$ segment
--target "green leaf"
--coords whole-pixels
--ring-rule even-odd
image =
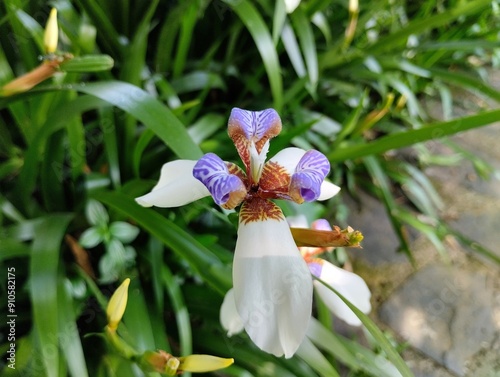
[[[114,60],[108,55],[83,55],[85,56],[75,57],[66,61],[60,65],[60,70],[67,72],[96,72],[109,70],[113,68],[114,64]]]
[[[30,262],[30,292],[33,314],[34,330],[42,346],[40,350],[45,371],[48,377],[58,377],[59,353],[58,337],[53,335],[58,333],[58,292],[57,272],[60,256],[61,241],[72,216],[68,215],[52,215],[41,219],[35,228],[36,236],[32,245],[32,256]]]
[[[298,7],[291,15],[291,17],[294,27],[297,32],[307,68],[309,81],[309,89],[313,95],[317,87],[319,76],[319,72],[317,54],[316,46],[311,24],[301,7]]]
[[[124,314],[123,319],[130,337],[134,342],[133,346],[137,351],[155,350],[156,348],[153,334],[154,330],[151,325],[150,315],[148,311],[148,306],[146,302],[146,296],[142,289],[139,279],[132,279],[130,284],[127,307]]]
[[[304,360],[315,370],[322,376],[329,377],[338,377],[340,376],[333,366],[329,363],[325,356],[320,352],[310,340],[306,337],[302,342],[297,352],[297,356],[298,356]]]
[[[0,254],[0,262],[13,258],[29,256],[31,254],[31,250],[29,246],[24,243],[14,239],[10,238],[5,238],[0,235],[0,242],[2,246],[1,248],[2,252]]]
[[[184,301],[179,282],[167,266],[163,265],[161,270],[161,274],[164,286],[170,298],[175,315],[179,334],[180,346],[181,355],[188,355],[193,352],[192,343],[192,333],[189,312]]]
[[[82,247],[87,248],[92,248],[103,242],[104,239],[101,231],[96,227],[91,227],[89,228],[83,232],[79,239],[79,243]]]
[[[366,168],[371,176],[380,197],[385,207],[392,226],[400,242],[400,246],[413,264],[416,263],[411,252],[406,232],[402,224],[396,216],[398,209],[397,203],[391,191],[388,177],[377,158],[374,156],[369,156],[364,158],[364,163]]]
[[[377,343],[386,354],[388,358],[400,372],[403,377],[415,377],[406,364],[397,352],[383,333],[367,315],[362,312],[342,295],[335,289],[320,279],[315,279],[318,281],[337,295],[355,314],[374,338]]]
[[[136,238],[139,233],[139,229],[136,227],[126,222],[120,221],[111,223],[109,230],[110,234],[111,232],[111,236],[116,238],[125,244],[132,242]]]
[[[264,21],[259,13],[252,3],[246,0],[224,0],[237,14],[245,25],[252,36],[263,61],[268,77],[274,101],[274,107],[279,113],[283,106],[283,93],[281,73],[281,68],[279,62],[279,58],[269,31]]]
[[[82,85],[74,85],[66,89],[73,89],[99,98],[125,111],[144,124],[149,128],[161,139],[167,144],[178,157],[186,159],[197,159],[201,157],[202,153],[200,149],[189,136],[185,127],[173,113],[165,106],[152,96],[143,90],[133,85],[124,82],[114,81],[99,82]]]
[[[61,348],[67,362],[68,368],[72,377],[87,377],[88,373],[85,361],[85,357],[82,346],[79,333],[76,322],[76,316],[73,307],[73,303],[70,294],[70,289],[66,286],[72,284],[67,280],[60,278],[58,280],[58,319],[59,333],[58,337]]]
[[[109,222],[109,216],[106,209],[101,203],[94,199],[90,199],[87,203],[85,210],[86,217],[90,224],[96,226],[106,226]]]
[[[494,110],[444,122],[439,122],[426,125],[419,129],[396,133],[380,138],[368,143],[340,147],[333,151],[327,155],[330,161],[337,162],[358,158],[374,154],[380,154],[390,150],[406,147],[421,142],[429,140],[436,139],[493,123],[500,119],[500,110]]]

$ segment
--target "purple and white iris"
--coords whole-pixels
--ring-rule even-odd
[[[331,168],[327,159],[321,152],[313,150],[305,151],[298,148],[286,148],[266,162],[270,139],[278,135],[282,127],[279,115],[272,108],[256,112],[233,108],[228,123],[228,132],[243,162],[244,169],[233,163],[224,161],[210,152],[197,161],[177,160],[163,165],[159,182],[150,193],[135,199],[141,206],[177,207],[210,195],[218,205],[226,209],[233,209],[240,205],[238,235],[233,264],[234,303],[244,328],[254,343],[263,350],[278,356],[292,357],[305,336],[311,313],[313,284],[309,269],[296,246],[285,218],[280,208],[270,200],[275,199],[285,199],[300,203],[305,201],[326,200],[337,194],[340,188],[324,180]]]

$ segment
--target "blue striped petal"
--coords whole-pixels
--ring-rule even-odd
[[[294,173],[291,178],[289,193],[290,197],[297,203],[301,203],[305,201],[313,201],[319,198],[321,193],[321,186],[325,178],[328,174],[330,170],[330,165],[328,159],[322,153],[315,150],[308,150],[302,157],[297,165]]]
[[[212,153],[208,153],[199,160],[198,160],[193,169],[193,176],[206,186],[216,203],[224,208],[229,209],[235,208],[245,197],[247,193],[245,186],[241,179],[237,176],[230,173],[225,162],[216,155]]]

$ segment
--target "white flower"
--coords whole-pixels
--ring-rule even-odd
[[[241,204],[238,233],[233,265],[234,298],[225,298],[221,320],[230,335],[244,328],[254,343],[263,350],[278,356],[292,357],[304,338],[311,313],[313,284],[308,267],[296,246],[282,211],[271,199],[284,199],[299,202],[329,199],[339,191],[338,187],[324,180],[330,169],[329,162],[323,154],[314,150],[305,151],[298,148],[286,148],[266,163],[269,140],[281,132],[281,121],[277,113],[272,109],[255,112],[234,108],[231,113],[228,124],[228,132],[245,166],[245,171],[233,163],[223,161],[216,154],[208,153],[197,161],[180,160],[168,163],[163,166],[159,182],[150,193],[135,199],[142,206],[174,207],[186,204],[211,194],[216,203],[226,209],[233,209]]]

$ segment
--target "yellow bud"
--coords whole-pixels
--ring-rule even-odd
[[[358,13],[359,9],[359,5],[358,0],[349,0],[349,4],[348,8],[350,13]]]
[[[44,36],[44,42],[45,52],[50,54],[55,52],[57,48],[58,40],[58,29],[57,16],[57,12],[56,8],[52,8],[48,19],[46,24]]]
[[[200,373],[213,371],[224,368],[228,367],[234,363],[234,359],[230,358],[230,359],[221,358],[209,355],[190,355],[186,357],[179,357],[180,365],[178,370],[184,372],[196,372]]]
[[[109,329],[114,331],[117,327],[122,318],[127,304],[128,296],[128,287],[130,283],[130,279],[128,278],[123,281],[123,282],[117,289],[113,294],[109,301],[107,308],[107,312],[108,324]]]

